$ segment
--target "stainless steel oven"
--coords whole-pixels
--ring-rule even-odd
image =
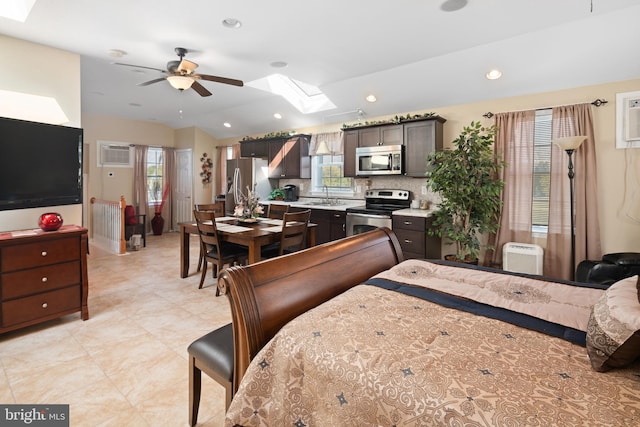
[[[346,212],[346,235],[349,236],[362,233],[381,227],[386,227],[391,228],[392,224],[392,220],[391,215],[384,215],[360,213]]]
[[[365,196],[366,205],[361,207],[348,208],[346,211],[346,235],[349,236],[366,232],[381,227],[392,228],[392,211],[410,207],[410,192],[406,190],[383,189],[367,190]]]

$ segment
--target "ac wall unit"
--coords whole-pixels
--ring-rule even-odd
[[[538,245],[512,242],[508,242],[503,247],[503,269],[507,271],[530,274],[542,275],[543,271],[543,249]]]
[[[104,143],[99,143],[98,158],[98,167],[133,167],[133,151],[129,145],[124,145]]]

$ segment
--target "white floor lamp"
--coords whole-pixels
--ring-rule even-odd
[[[587,137],[585,136],[572,136],[568,137],[564,137],[555,139],[553,141],[557,146],[565,151],[568,155],[568,175],[570,182],[570,216],[571,238],[571,280],[575,280],[575,227],[574,204],[574,167],[572,159],[572,156],[574,152],[583,142]]]

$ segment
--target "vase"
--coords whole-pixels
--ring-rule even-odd
[[[38,224],[40,228],[44,231],[53,231],[57,230],[62,226],[63,222],[62,216],[58,213],[52,212],[47,212],[49,213],[44,213],[39,217]]]
[[[154,217],[151,220],[151,224],[152,230],[154,235],[162,235],[163,231],[164,223],[164,219],[159,212],[156,212]]]

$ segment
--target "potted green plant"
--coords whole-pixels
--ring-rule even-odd
[[[285,194],[284,190],[280,188],[277,188],[272,190],[268,196],[268,200],[283,200],[285,195]]]
[[[427,156],[427,187],[441,196],[442,201],[434,212],[434,226],[428,233],[447,239],[456,246],[455,260],[470,263],[477,263],[481,245],[479,235],[494,232],[498,229],[498,218],[501,205],[501,194],[504,184],[499,178],[499,173],[504,164],[494,153],[492,147],[497,130],[495,126],[485,127],[479,122],[472,121],[453,142],[454,148],[435,152]]]

